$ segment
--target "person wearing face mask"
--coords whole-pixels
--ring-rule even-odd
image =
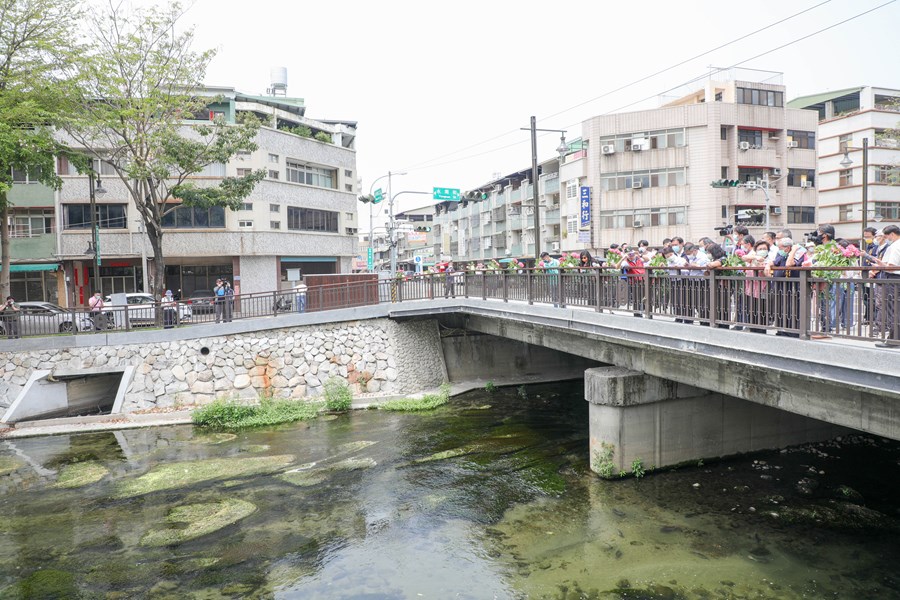
[[[686,303],[686,313],[691,319],[683,319],[683,322],[693,323],[693,317],[698,313],[701,319],[708,315],[708,310],[705,301],[706,297],[704,276],[709,260],[704,248],[687,242],[685,246],[685,256],[688,268],[683,274],[687,276],[684,281],[687,292]],[[709,323],[700,323],[704,326]]]
[[[676,256],[683,257],[684,242],[683,238],[677,236],[671,239],[671,247]]]
[[[782,237],[779,241],[777,254],[773,262],[767,265],[767,275],[773,278],[771,284],[774,290],[774,308],[775,324],[779,329],[775,335],[789,337],[799,337],[799,332],[787,331],[788,329],[799,330],[799,287],[798,283],[799,271],[790,268],[802,265],[802,254],[805,254],[805,247],[799,257],[801,246],[794,244],[792,239],[788,237]]]
[[[863,324],[868,324],[870,321],[870,316],[874,311],[874,307],[869,307],[873,299],[871,293],[871,286],[864,282],[859,284],[862,289],[863,307]],[[864,230],[864,235],[862,249],[865,253],[872,254],[878,249],[875,243],[875,235],[878,231],[873,227],[869,227]],[[870,270],[866,268],[872,264],[870,260],[863,254],[860,258],[860,264],[863,268],[861,272],[861,277],[864,281],[870,277]]]
[[[744,259],[750,269],[745,270],[746,278],[744,285],[744,292],[742,321],[751,325],[768,325],[770,318],[768,290],[768,283],[765,279],[765,268],[770,246],[766,241],[759,240],[751,252],[745,255]],[[758,327],[748,327],[749,332],[765,334],[766,330]]]

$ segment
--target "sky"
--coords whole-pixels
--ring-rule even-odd
[[[450,3],[398,0],[330,0],[326,2],[263,0],[233,5],[216,0],[193,0],[182,24],[195,27],[195,50],[214,48],[218,51],[207,71],[205,83],[233,87],[246,93],[265,94],[273,66],[288,69],[288,96],[304,98],[307,118],[357,121],[357,163],[362,193],[368,193],[375,179],[392,171],[408,174],[392,178],[393,191],[431,191],[433,187],[470,189],[531,164],[529,118],[536,115],[538,128],[566,130],[567,140],[580,138],[582,121],[599,114],[655,108],[660,94],[708,72],[711,67],[740,67],[782,72],[788,98],[861,85],[900,88],[896,59],[900,54],[900,0],[758,0],[754,2],[670,0],[536,2],[532,0],[460,0]],[[539,161],[555,156],[560,135],[550,133],[538,137]],[[394,212],[432,203],[429,195],[399,197]],[[777,48],[884,4],[882,8],[783,48]],[[692,60],[688,60],[785,19],[781,23]],[[367,205],[360,210],[368,221]]]

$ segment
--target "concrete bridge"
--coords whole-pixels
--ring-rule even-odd
[[[440,333],[441,347],[424,352],[429,357],[440,355],[442,373],[451,379],[476,376],[501,381],[497,373],[557,369],[562,377],[571,375],[564,365],[575,365],[585,373],[585,396],[590,405],[592,465],[616,473],[640,458],[644,466],[660,466],[829,438],[848,428],[900,440],[900,360],[895,352],[827,340],[813,341],[749,334],[599,312],[585,308],[557,308],[512,301],[453,298],[386,303],[315,313],[283,315],[276,318],[201,325],[183,329],[16,340],[16,351],[51,355],[76,343],[83,347],[185,345],[184,362],[205,349],[210,361],[204,364],[198,354],[199,372],[220,352],[211,340],[221,339],[225,345],[244,335],[257,340],[273,339],[279,331],[307,328],[312,331],[352,324],[386,320],[408,330],[397,342],[434,337],[437,332],[456,332],[455,339]],[[415,359],[397,365],[403,380],[403,371],[417,368]],[[553,359],[550,351],[565,353],[567,360]],[[140,371],[142,365],[132,362],[128,365]],[[129,385],[118,386],[127,395]]]

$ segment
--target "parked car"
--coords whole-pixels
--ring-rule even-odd
[[[19,319],[19,334],[23,336],[44,335],[92,329],[93,325],[86,313],[66,309],[50,302],[32,301],[18,302],[21,312]],[[0,320],[0,335],[6,335],[5,324]]]
[[[209,314],[215,312],[215,293],[211,290],[194,290],[186,300],[194,314]]]
[[[136,325],[144,325],[156,323],[157,308],[159,304],[151,294],[143,293],[127,293],[126,297],[128,305],[128,316],[129,324]],[[178,316],[179,322],[189,321],[192,316],[192,310],[191,306],[183,302],[178,302]],[[111,297],[107,296],[104,300],[107,308],[119,309],[112,312],[121,313],[121,308],[113,306]],[[124,316],[118,313],[117,320],[124,327]]]

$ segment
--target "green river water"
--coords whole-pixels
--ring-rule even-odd
[[[900,598],[899,542],[900,445],[865,436],[654,473],[641,479],[599,480],[588,468],[587,407],[580,384],[538,386],[468,394],[433,412],[412,415],[367,410],[274,428],[215,434],[187,426],[0,441],[0,598],[403,598],[694,599],[749,598]]]

